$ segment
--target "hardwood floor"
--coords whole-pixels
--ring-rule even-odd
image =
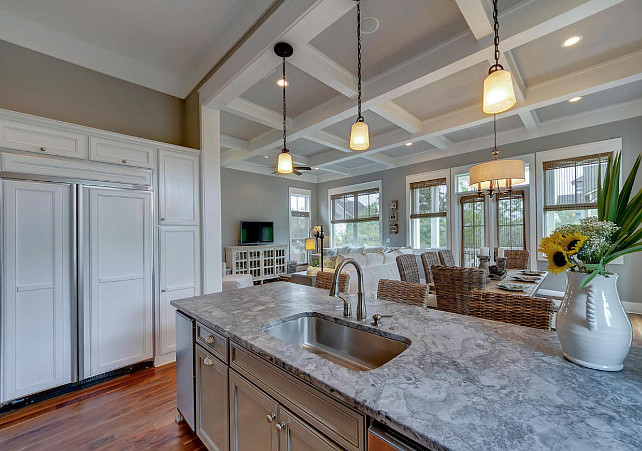
[[[175,365],[171,364],[158,368],[150,368],[43,402],[0,416],[0,449],[8,451],[21,450],[127,450],[150,449],[177,450],[206,450],[199,439],[184,423],[176,424],[176,392]]]

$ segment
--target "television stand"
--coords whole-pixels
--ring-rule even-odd
[[[232,272],[232,274],[249,274],[253,277],[253,281],[262,283],[265,280],[271,280],[278,279],[280,275],[286,273],[287,248],[288,244],[277,245],[274,244],[270,245],[258,245],[236,246],[225,247],[225,255],[226,265]]]

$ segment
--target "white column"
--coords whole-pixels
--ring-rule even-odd
[[[202,208],[202,254],[203,294],[220,292],[222,288],[222,263],[223,259],[222,250],[221,225],[221,192],[220,169],[220,112],[201,106],[201,160]]]

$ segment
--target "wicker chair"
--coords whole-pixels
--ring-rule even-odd
[[[431,270],[432,265],[433,266],[441,265],[439,255],[437,251],[428,251],[421,254],[421,258],[424,270],[426,281],[427,284],[433,282],[433,278]]]
[[[513,294],[508,294],[473,290],[470,292],[469,307],[469,315],[481,318],[525,326],[540,329],[550,330],[552,326],[552,321],[554,310],[554,304],[550,299],[546,299]]]
[[[315,287],[318,288],[329,290],[331,287],[334,275],[334,273],[330,272],[320,271],[316,273],[315,283]],[[339,277],[339,292],[347,292],[349,285],[350,274],[341,273]]]
[[[454,267],[456,266],[455,262],[454,257],[451,250],[447,249],[446,250],[442,250],[438,251],[439,256],[441,264],[441,265],[449,267]]]
[[[419,284],[420,282],[419,270],[416,258],[414,254],[404,254],[396,257],[396,261],[400,275],[401,280],[410,283]]]
[[[437,309],[462,314],[468,314],[469,291],[475,289],[480,290],[484,288],[485,284],[485,274],[482,269],[474,268],[467,268],[440,266],[433,266],[432,270],[435,286],[437,301]]]
[[[529,251],[525,250],[505,250],[505,257],[507,258],[506,269],[528,269],[529,254],[530,255]]]
[[[377,298],[381,300],[420,306],[425,307],[428,295],[428,286],[424,284],[420,284],[386,279],[380,279],[378,283]]]

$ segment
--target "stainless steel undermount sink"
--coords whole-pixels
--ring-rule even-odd
[[[358,329],[355,324],[339,319],[312,312],[304,313],[280,320],[275,324],[266,324],[261,329],[272,336],[347,368],[359,371],[365,371],[377,368],[399,355],[411,345],[411,341],[404,337],[392,334],[381,335],[382,331],[365,326],[366,330]]]

